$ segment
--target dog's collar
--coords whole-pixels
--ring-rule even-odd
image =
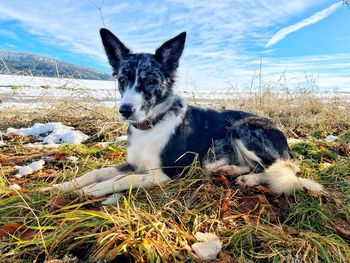
[[[174,99],[172,102],[171,106],[166,110],[152,118],[149,118],[143,121],[139,122],[131,122],[130,125],[139,130],[144,131],[151,129],[157,124],[163,120],[166,115],[172,114],[177,115],[185,112],[186,108],[186,103],[179,97],[174,97]]]
[[[159,114],[152,118],[147,119],[141,122],[129,123],[135,128],[144,131],[152,128],[157,124],[163,120],[166,115],[173,114],[178,115],[182,110],[186,108],[186,106],[183,100],[182,99],[178,99],[173,102],[172,106],[165,111]]]
[[[152,128],[161,121],[162,121],[165,116],[166,115],[170,112],[168,111],[166,112],[164,112],[151,119],[147,119],[147,120],[141,122],[131,123],[132,126],[137,129],[140,130],[145,131],[143,130],[148,130]]]

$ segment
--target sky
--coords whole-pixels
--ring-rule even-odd
[[[116,34],[125,44],[135,52],[145,52],[152,53],[165,41],[183,31],[187,31],[187,41],[178,72],[178,85],[183,89],[193,90],[200,89],[214,90],[227,89],[243,90],[260,87],[276,89],[300,89],[311,87],[322,90],[350,91],[350,9],[339,1],[317,0],[257,0],[253,1],[239,0],[222,0],[217,2],[210,0],[168,0],[146,1],[84,0],[39,1],[33,0],[1,0],[0,5],[0,49],[19,51],[45,55],[67,62],[95,68],[106,72],[110,70],[99,35],[99,28],[106,27]]]

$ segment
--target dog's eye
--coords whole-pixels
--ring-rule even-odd
[[[147,79],[146,81],[145,79],[145,83],[147,86],[151,86],[159,84],[157,83],[159,82],[155,79]]]
[[[126,76],[122,76],[118,77],[118,80],[120,84],[123,84],[127,82],[128,80]]]

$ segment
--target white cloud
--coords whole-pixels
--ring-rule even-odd
[[[265,46],[266,48],[270,47],[274,45],[283,39],[288,35],[305,27],[316,23],[326,18],[327,17],[343,5],[343,2],[338,2],[325,9],[321,11],[317,12],[311,16],[299,22],[287,27],[280,29],[268,42]]]
[[[223,0],[217,3],[210,0],[199,1],[195,0],[155,0],[151,1],[134,1],[129,3],[118,1],[104,1],[101,9],[106,26],[110,29],[128,46],[136,52],[152,52],[165,41],[171,37],[183,31],[188,31],[186,46],[179,73],[179,86],[190,87],[195,83],[201,87],[214,87],[221,88],[227,86],[226,82],[239,85],[243,82],[250,83],[255,71],[259,66],[259,56],[275,56],[274,50],[270,49],[257,53],[249,49],[248,45],[262,48],[271,34],[271,29],[288,22],[311,9],[329,2],[331,0],[258,0],[254,1],[238,0]],[[98,30],[103,25],[99,13],[94,4],[99,6],[101,2],[96,0],[82,1],[64,0],[58,1],[13,0],[0,2],[0,22],[6,20],[15,21],[26,31],[34,35],[46,46],[60,47],[70,53],[86,56],[102,65],[107,65],[107,60],[100,39]],[[313,70],[317,72],[321,70],[318,66],[322,64],[327,67],[322,61],[314,62],[307,60],[277,58],[264,61],[263,69],[266,76],[278,76],[285,67],[292,71]],[[40,44],[37,40],[32,42],[38,46],[38,54],[40,51]],[[328,65],[337,66],[335,60]],[[346,59],[349,64],[350,58]]]

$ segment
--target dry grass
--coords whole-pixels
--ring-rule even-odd
[[[83,107],[68,103],[55,106],[48,110],[39,110],[37,114],[12,111],[0,112],[1,128],[27,126],[34,122],[59,121],[73,126],[94,136],[84,145],[73,146],[65,145],[56,150],[42,150],[28,149],[22,146],[28,139],[17,137],[5,138],[7,146],[0,149],[0,262],[39,262],[71,255],[70,260],[85,262],[195,262],[200,261],[189,247],[195,242],[194,233],[198,231],[214,232],[220,237],[224,247],[219,257],[221,262],[350,262],[349,236],[350,224],[350,160],[349,103],[338,99],[323,102],[312,93],[299,95],[266,92],[258,96],[238,96],[232,100],[211,102],[217,108],[232,108],[249,111],[273,118],[290,137],[302,137],[308,134],[314,136],[292,145],[292,150],[301,163],[303,176],[315,178],[323,183],[329,192],[328,196],[314,197],[302,192],[288,197],[275,195],[262,187],[244,191],[237,189],[230,180],[225,181],[221,176],[210,177],[195,164],[184,178],[147,190],[139,189],[127,192],[124,199],[115,206],[102,206],[99,199],[85,199],[74,194],[44,193],[37,191],[40,187],[73,178],[93,169],[122,162],[125,157],[125,144],[119,144],[104,148],[97,145],[99,141],[108,141],[125,131],[125,125],[115,121],[113,110],[88,105]],[[15,165],[43,157],[51,157],[44,170],[30,176],[27,181],[20,182],[13,177]],[[341,138],[338,142],[328,143],[323,140],[328,134],[335,134]],[[24,191],[12,191],[8,189],[8,184],[21,183]],[[69,161],[66,157],[72,155],[79,157],[77,164]]]

